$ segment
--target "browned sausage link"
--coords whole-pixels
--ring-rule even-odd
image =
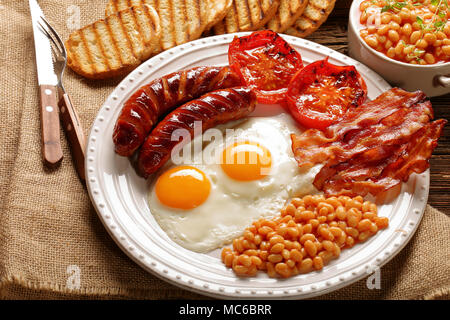
[[[123,156],[131,156],[134,152],[144,141],[146,137],[153,127],[161,117],[183,103],[199,97],[208,92],[219,89],[232,87],[240,85],[240,78],[227,66],[225,67],[198,67],[170,74],[154,80],[150,83],[142,87],[137,91],[126,101],[116,122],[113,134],[113,139],[116,153]]]
[[[183,139],[180,141],[172,136],[175,130],[180,129],[186,129],[189,133],[192,139],[194,135],[194,121],[201,121],[203,131],[220,124],[230,121],[239,119],[249,114],[255,109],[256,103],[256,96],[248,87],[237,87],[215,91],[207,94],[198,99],[189,102],[178,108],[163,119],[152,131],[145,141],[139,153],[137,165],[138,173],[142,176],[146,178],[160,168],[168,161],[175,146],[182,142],[183,145]]]

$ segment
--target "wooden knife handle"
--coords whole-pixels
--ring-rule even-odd
[[[60,125],[59,114],[57,104],[56,87],[51,85],[40,85],[41,118],[42,153],[44,162],[48,167],[53,167],[59,164],[63,157],[63,155],[60,140]]]
[[[70,98],[67,94],[60,90],[60,95],[59,105],[62,124],[67,138],[69,142],[70,147],[74,164],[77,172],[81,180],[84,181],[85,179],[85,153],[86,143],[85,138],[81,124],[80,120],[74,108]]]

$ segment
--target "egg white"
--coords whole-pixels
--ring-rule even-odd
[[[269,218],[276,216],[287,200],[293,197],[317,192],[312,183],[321,166],[317,166],[307,171],[300,171],[291,149],[290,133],[301,133],[289,115],[281,114],[272,117],[251,117],[244,121],[239,121],[220,126],[219,129],[226,134],[227,129],[234,129],[234,134],[226,135],[226,139],[217,139],[203,146],[201,156],[195,155],[190,159],[196,159],[198,163],[187,161],[183,163],[169,163],[161,170],[160,174],[169,169],[179,165],[190,165],[197,168],[205,173],[211,183],[211,190],[207,200],[199,206],[190,210],[181,210],[168,207],[160,202],[154,190],[156,181],[159,176],[154,179],[149,192],[149,202],[150,210],[158,223],[171,239],[183,247],[196,252],[208,252],[228,244],[237,237],[254,221],[262,217]],[[231,178],[222,170],[220,163],[222,152],[227,145],[240,141],[250,141],[259,143],[270,151],[272,159],[270,173],[262,179],[253,181],[238,181]],[[193,146],[187,145],[185,150],[195,150]],[[193,144],[198,139],[202,139],[201,135],[190,142]]]

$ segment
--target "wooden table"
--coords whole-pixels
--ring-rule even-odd
[[[430,185],[429,204],[450,216],[450,123],[445,128],[442,136],[439,141],[438,147],[434,151],[433,155],[430,161],[431,176]],[[308,37],[308,39],[324,45],[345,54],[348,54],[347,37],[347,30],[349,9],[352,1],[348,0],[337,0],[336,5],[334,10],[326,22],[322,25],[320,29]],[[431,99],[436,119],[443,118],[450,120],[450,94]]]

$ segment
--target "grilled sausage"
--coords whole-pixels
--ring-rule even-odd
[[[171,138],[174,131],[178,129],[186,129],[190,134],[191,139],[194,135],[194,121],[201,121],[203,131],[223,123],[245,117],[255,109],[256,103],[256,96],[252,90],[247,87],[237,87],[214,91],[181,106],[165,117],[152,131],[143,144],[139,153],[137,161],[137,170],[140,175],[146,178],[165,164],[170,158],[173,148],[178,144],[184,142]]]
[[[148,84],[142,87],[136,92],[126,101],[116,122],[113,134],[113,140],[116,153],[123,156],[131,156],[139,147],[144,141],[150,131],[160,118],[178,106],[186,102],[199,97],[208,92],[215,90],[239,86],[241,82],[238,75],[233,72],[228,66],[224,67],[198,67],[170,74],[154,80]]]

